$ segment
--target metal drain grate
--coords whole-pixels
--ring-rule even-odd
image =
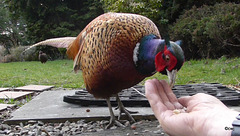
[[[184,96],[191,96],[198,93],[204,93],[212,95],[216,97],[224,103],[224,104],[233,106],[240,105],[240,93],[234,90],[217,83],[213,83],[207,84],[209,83],[206,83],[202,84],[197,84],[181,85],[177,85],[172,89],[177,98]],[[64,96],[63,101],[66,102],[75,104],[79,104],[82,106],[107,106],[106,100],[104,99],[96,99],[84,89],[83,90],[77,91],[76,90],[75,95],[70,95]],[[119,93],[120,98],[123,104],[127,107],[148,107],[150,106],[146,98],[131,88],[127,89],[125,89]],[[133,87],[136,89],[140,92],[144,94],[145,94],[144,86],[137,85]],[[115,98],[114,97],[110,99],[112,106],[117,106],[117,103]]]

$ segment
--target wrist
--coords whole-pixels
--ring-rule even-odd
[[[233,128],[232,126],[232,131],[231,136],[239,136],[240,134],[240,113],[233,122],[232,124]]]
[[[232,124],[235,119],[236,121],[236,118],[239,114],[239,112],[234,111],[230,110],[227,112],[222,112],[221,115],[217,115],[217,113],[215,117],[217,118],[213,118],[214,120],[214,121],[212,124],[211,129],[209,131],[208,135],[211,136],[217,136],[215,135],[222,136],[231,136],[231,135],[233,128]],[[212,121],[213,121],[213,120],[210,120]]]

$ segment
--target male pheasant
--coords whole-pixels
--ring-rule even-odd
[[[119,105],[120,115],[123,111],[133,122],[134,120],[128,111],[124,107],[117,94],[122,90],[133,86],[143,80],[144,78],[152,75],[158,71],[169,76],[171,81],[170,85],[174,85],[175,79],[176,71],[180,69],[184,62],[184,55],[182,50],[178,43],[180,42],[170,42],[161,39],[160,34],[155,24],[149,19],[141,15],[122,13],[106,13],[96,18],[87,25],[77,37],[68,37],[48,39],[31,46],[30,48],[40,45],[48,45],[60,48],[67,48],[67,55],[74,60],[74,70],[76,71],[81,69],[85,84],[87,90],[97,98],[106,98],[111,116],[110,122],[107,127],[107,128],[111,127],[114,123],[120,126],[123,126],[115,119],[110,102],[110,97],[116,96]]]

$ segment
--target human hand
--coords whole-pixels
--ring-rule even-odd
[[[225,127],[232,127],[232,123],[236,118],[239,113],[235,111],[231,110],[227,107],[220,101],[216,98],[210,95],[200,93],[192,96],[187,96],[177,99],[170,88],[167,82],[163,80],[160,81],[156,79],[151,80],[147,80],[145,84],[145,88],[146,96],[156,117],[161,125],[165,132],[172,136],[231,136],[231,130],[225,130]],[[186,113],[174,114],[173,110],[177,109],[181,109],[186,106]]]

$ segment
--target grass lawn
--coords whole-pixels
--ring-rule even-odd
[[[57,60],[55,61],[48,61],[47,63],[43,64],[42,65],[39,61],[25,62],[20,62],[4,63],[0,63],[0,87],[17,87],[31,84],[48,85],[53,85],[57,87],[70,88],[78,88],[83,87],[83,83],[84,84],[81,72],[75,74],[72,69],[73,69],[73,64],[72,60]]]
[[[72,69],[73,69],[73,60],[57,60],[55,61],[49,61],[45,64],[41,64],[39,61],[25,62],[0,63],[0,87],[15,87],[27,85],[31,84],[52,85],[57,87],[70,88],[80,88],[84,87],[84,84],[81,72],[75,74]],[[216,60],[203,60],[199,61],[193,60],[185,62],[183,67],[178,73],[176,84],[181,84],[204,83],[221,83],[225,85],[236,85],[240,84],[240,58],[228,59],[223,57]],[[143,84],[145,80],[151,78],[163,79],[167,79],[167,77],[157,73],[151,77],[149,77],[140,83]]]

